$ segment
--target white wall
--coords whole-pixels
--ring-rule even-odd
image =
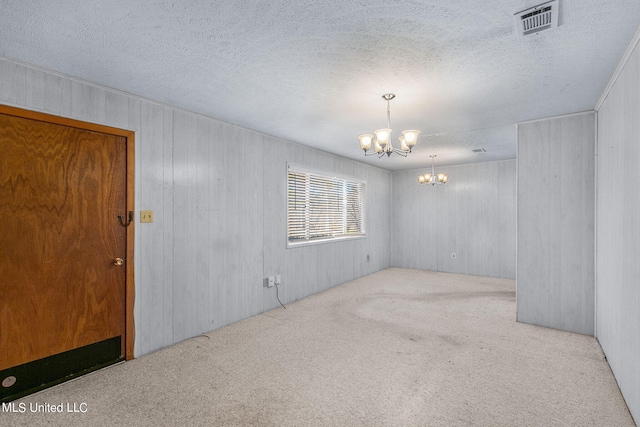
[[[136,220],[135,259],[135,357],[278,306],[274,289],[262,288],[263,277],[276,274],[282,275],[280,298],[286,303],[391,266],[391,260],[384,255],[391,240],[388,225],[390,219],[391,173],[386,171],[195,114],[0,58],[0,103],[23,108],[136,131],[135,210],[149,209],[155,212],[154,224],[141,224]],[[366,208],[367,239],[286,249],[286,162],[356,177],[367,181]]]
[[[430,164],[425,164],[425,168],[393,173],[393,216],[392,227],[393,266],[515,279],[516,253],[516,160],[501,161],[439,167],[435,169],[449,174],[448,185],[420,186],[416,176],[430,170]],[[456,252],[456,260],[451,258],[452,252]]]
[[[518,167],[517,258],[517,305],[518,321],[590,335],[594,335],[594,218],[595,112],[577,114],[518,124]]]
[[[629,49],[629,60],[622,63],[621,72],[614,81],[610,91],[605,92],[603,101],[598,110],[596,233],[596,277],[597,325],[596,334],[636,423],[640,421],[640,105],[640,54],[637,36]]]

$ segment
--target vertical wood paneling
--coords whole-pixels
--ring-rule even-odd
[[[387,171],[383,172],[365,165],[359,164],[360,172],[367,181],[365,191],[365,228],[367,232],[367,239],[357,241],[360,250],[354,260],[354,264],[362,266],[367,274],[391,266],[393,261],[388,254],[390,244],[393,251],[392,229],[390,225],[394,219],[391,214],[391,205],[387,202],[392,196],[392,173]]]
[[[594,333],[594,251],[593,247],[594,231],[594,187],[593,172],[595,168],[595,117],[594,113],[584,113],[528,123],[518,125],[518,209],[517,304],[519,321],[590,335]]]
[[[288,289],[294,285],[293,276],[284,273],[288,272],[287,264],[286,233],[286,162],[281,149],[265,149],[263,153],[263,163],[270,166],[262,168],[263,194],[262,198],[263,208],[263,269],[265,277],[281,274],[282,278],[281,289]],[[262,310],[265,311],[278,306],[276,295],[273,289],[263,287],[261,292],[262,296]],[[269,147],[278,147],[287,145],[272,137],[264,136],[264,144]]]
[[[136,176],[141,188],[145,189],[138,197],[138,209],[154,210],[154,223],[146,224],[139,223],[139,216],[135,218],[136,224],[137,246],[143,249],[136,252],[136,268],[142,270],[141,275],[148,278],[148,286],[138,287],[136,295],[140,302],[139,322],[148,326],[144,335],[139,338],[141,345],[155,343],[155,348],[162,348],[164,339],[163,323],[155,319],[163,319],[164,296],[164,283],[165,277],[162,270],[153,268],[156,260],[163,260],[164,235],[161,231],[165,223],[165,219],[162,211],[163,189],[163,157],[162,146],[164,113],[162,107],[154,104],[143,104],[141,108],[141,119],[142,125],[137,135],[138,142],[137,156],[146,159],[136,171]]]
[[[242,160],[240,154],[236,149],[241,142],[242,135],[239,128],[231,127],[226,133],[223,148],[225,152],[225,183],[226,209],[224,215],[225,230],[224,243],[224,262],[225,268],[223,304],[224,320],[225,325],[240,320],[240,285],[242,278],[242,270],[241,257],[242,249],[240,239],[240,214],[239,210],[241,185],[239,180],[242,179],[240,165]]]
[[[45,109],[45,73],[39,70],[28,68],[25,69],[25,83],[29,81],[29,84],[25,84],[25,95],[26,101],[29,105],[33,105],[33,109],[41,111]]]
[[[536,292],[543,296],[549,292],[551,279],[548,267],[537,271],[535,265],[521,264],[524,257],[542,256],[547,253],[548,249],[543,239],[538,238],[548,227],[548,202],[540,198],[545,197],[544,187],[536,185],[536,178],[540,172],[540,166],[550,171],[553,166],[548,164],[548,139],[543,136],[549,125],[547,122],[534,122],[527,129],[529,136],[535,143],[528,144],[518,143],[518,189],[517,208],[518,222],[517,235],[518,243],[517,266],[517,279],[533,276],[537,278],[537,286],[527,286],[517,281],[518,318],[526,313],[530,323],[539,324],[550,315],[544,312],[546,305],[537,301]],[[520,187],[531,187],[530,193],[524,197]],[[530,304],[535,307],[529,309],[524,307]],[[526,248],[520,248],[526,241]],[[529,161],[520,161],[521,158]]]
[[[174,236],[173,224],[175,220],[173,199],[175,194],[174,187],[173,143],[174,110],[163,106],[162,141],[158,140],[155,148],[162,153],[162,170],[158,172],[162,177],[162,185],[163,191],[158,214],[155,219],[159,231],[163,237],[162,258],[155,260],[150,268],[160,269],[164,279],[162,291],[163,297],[162,316],[153,320],[162,324],[163,334],[162,341],[150,343],[148,347],[143,347],[146,351],[154,346],[166,346],[176,342],[173,331],[174,295],[174,256],[172,243]],[[136,281],[143,280],[148,280],[140,274]],[[145,331],[142,325],[139,330]],[[136,194],[143,190],[137,189]]]
[[[13,93],[13,79],[15,79],[17,74],[15,71],[16,64],[9,61],[3,60],[0,59],[0,95],[4,104],[11,105],[16,105],[16,97]]]
[[[354,241],[354,246],[353,253],[356,254],[352,261],[354,277],[361,277],[374,271],[373,268],[374,264],[371,259],[371,254],[378,245],[378,242],[384,231],[383,227],[377,227],[374,233],[368,233],[371,238],[365,239],[361,239]],[[384,188],[385,184],[383,184],[375,187],[372,174],[369,174],[366,166],[360,162],[353,165],[353,176],[358,176],[364,178],[367,183],[365,189],[365,194],[366,198],[365,203],[365,230],[368,230],[372,225],[367,217],[368,213],[367,205],[371,200],[372,194],[368,193],[367,189],[374,185],[373,188]],[[377,213],[378,216],[385,215],[384,209],[378,208]],[[391,180],[391,173],[388,173],[388,179]],[[387,240],[388,244],[391,240]]]
[[[284,279],[289,285],[280,290],[280,297],[283,302],[290,302],[302,298],[306,292],[313,293],[319,292],[321,288],[319,285],[319,272],[322,268],[318,264],[318,245],[309,246],[287,249],[287,258],[291,260],[285,273]]]
[[[450,167],[439,168],[449,174],[449,180],[445,189],[439,186],[421,187],[423,191],[429,194],[435,199],[429,211],[424,213],[429,216],[435,225],[434,233],[435,237],[431,242],[436,250],[434,260],[436,267],[432,270],[448,272],[465,272],[469,256],[467,246],[470,242],[467,228],[469,220],[474,220],[465,216],[468,211],[466,204],[467,198],[458,195],[469,192],[468,175],[475,175],[469,170],[473,167],[470,165],[464,168]],[[458,258],[453,260],[450,255],[455,252]]]
[[[136,227],[135,268],[135,357],[277,306],[275,289],[262,288],[263,277],[281,274],[280,298],[286,303],[390,266],[389,246],[391,241],[391,172],[355,162],[188,112],[70,78],[27,67],[0,58],[0,102],[29,109],[43,109],[53,114],[130,129],[136,131],[135,182]],[[367,238],[358,240],[286,249],[286,162],[367,180]],[[153,224],[139,224],[140,209],[152,209],[155,215]]]
[[[56,75],[50,74],[45,74],[45,94],[44,107],[45,111],[67,117],[71,117],[71,89],[72,81]]]
[[[174,188],[173,256],[174,260],[173,321],[174,339],[180,341],[192,336],[198,332],[197,307],[197,199],[197,116],[177,110],[174,114],[174,138],[173,142]]]
[[[226,227],[225,223],[227,204],[226,188],[227,176],[225,167],[226,161],[226,155],[225,144],[229,143],[226,137],[226,130],[231,127],[218,122],[212,121],[210,125],[211,145],[208,161],[210,170],[208,192],[207,196],[210,200],[210,217],[211,245],[209,254],[210,278],[209,304],[211,312],[211,329],[225,324],[225,288],[227,281],[226,275],[225,252]]]
[[[209,189],[211,185],[211,169],[209,161],[212,148],[209,120],[203,117],[197,117],[196,123],[195,160],[196,219],[195,230],[196,240],[192,243],[195,247],[196,275],[196,288],[195,292],[196,302],[194,309],[196,313],[197,331],[201,333],[212,330],[212,314],[210,304],[211,284],[211,265],[209,258],[212,247],[212,220],[211,207],[215,200],[210,197]]]
[[[494,264],[494,270],[497,275],[503,275],[507,278],[516,278],[516,246],[513,240],[513,232],[509,234],[508,230],[516,230],[517,214],[516,184],[513,178],[516,174],[516,161],[512,162],[500,162],[498,165],[498,195],[499,201],[496,207],[500,219],[496,225],[500,231],[497,234],[499,238],[498,246],[500,250],[498,258],[512,260],[507,262],[500,268]]]
[[[241,282],[240,317],[244,318],[259,312],[262,308],[263,251],[264,234],[263,229],[263,182],[261,182],[263,175],[263,158],[264,140],[262,134],[243,131],[244,143],[241,148],[242,167],[239,169],[242,176],[238,177],[241,187],[241,195],[239,207],[240,211],[240,222],[239,226],[241,247],[238,260],[242,273]]]
[[[129,127],[129,106],[128,97],[121,93],[109,91],[105,91],[105,121],[108,125],[116,127],[128,129]]]
[[[91,86],[78,81],[72,81],[71,88],[71,115],[75,118],[79,118],[89,122],[104,123],[106,114],[105,97],[105,90],[99,87]]]
[[[0,60],[0,91],[4,104],[20,106],[19,105],[26,101],[25,81],[26,77],[26,68],[25,66],[8,61]]]
[[[140,130],[142,127],[142,106],[143,102],[139,99],[130,97],[128,100],[128,116],[127,120],[128,124],[128,129],[135,130]],[[144,159],[136,159],[136,164],[137,166],[144,162]],[[105,115],[106,113],[106,107],[105,109]],[[138,182],[135,184],[138,185]]]
[[[417,177],[420,172],[416,170],[393,173],[392,183],[393,187],[392,197],[393,203],[391,224],[393,245],[392,252],[386,255],[392,257],[393,266],[431,270],[437,270],[437,237],[436,233],[437,219],[434,215],[437,203],[437,193],[425,191],[434,188],[424,188],[418,184]]]
[[[436,168],[449,174],[449,180],[446,186],[420,186],[416,177],[427,169],[393,172],[393,265],[399,267],[509,278],[515,278],[515,160],[508,160]],[[451,259],[451,252],[456,252],[457,259]]]
[[[636,421],[640,420],[640,335],[640,287],[639,283],[640,271],[640,214],[640,103],[640,52],[636,44],[633,51],[598,112],[598,136],[596,221],[597,225],[596,267],[597,336],[629,408]]]

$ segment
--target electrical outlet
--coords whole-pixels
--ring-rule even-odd
[[[453,259],[453,260],[457,259],[457,256],[455,252],[452,252],[451,255],[451,259]]]
[[[268,276],[266,280],[266,286],[269,287],[269,288],[274,286],[274,282],[275,280],[273,276]]]
[[[276,275],[275,278],[275,285],[280,285],[281,283],[281,275]]]

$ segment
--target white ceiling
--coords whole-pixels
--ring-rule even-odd
[[[230,122],[252,129],[391,170],[409,169],[429,165],[428,154],[438,154],[438,165],[516,158],[515,122],[593,109],[640,23],[640,0],[560,0],[560,27],[520,41],[516,36],[513,14],[545,0],[240,0],[236,1],[188,0],[2,0],[0,4],[0,55],[36,65]],[[386,126],[386,102],[380,97],[389,91],[398,96],[391,103],[391,124],[396,138],[403,129],[422,129],[418,144],[408,158],[364,157],[355,136]],[[488,152],[474,155],[470,149],[483,147]]]

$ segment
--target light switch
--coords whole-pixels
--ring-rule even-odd
[[[152,223],[153,221],[153,211],[151,210],[141,210],[140,213],[140,222],[143,223]]]

